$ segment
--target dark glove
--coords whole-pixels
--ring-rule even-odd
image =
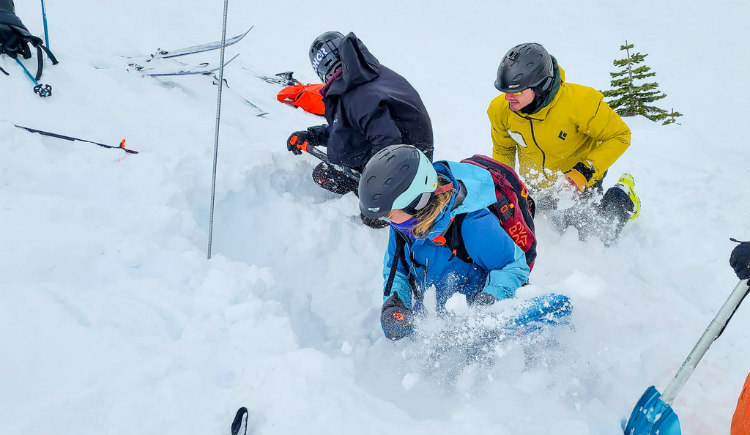
[[[300,155],[303,151],[307,151],[307,148],[309,144],[308,139],[308,131],[296,131],[290,135],[287,141],[287,149],[296,155]]]
[[[307,127],[308,139],[309,143],[314,146],[327,146],[327,142],[329,137],[329,127],[327,123],[322,125]]]
[[[413,314],[411,310],[405,307],[403,303],[395,292],[391,297],[389,297],[383,305],[381,313],[381,324],[386,337],[391,340],[398,340],[405,337],[413,332]]]
[[[743,280],[746,279],[750,279],[750,242],[740,242],[731,238],[731,240],[739,242],[739,245],[735,247],[731,253],[729,262],[731,267],[733,268],[739,279]]]
[[[470,305],[485,306],[494,304],[496,300],[495,296],[486,292],[481,291],[476,293],[467,299]]]

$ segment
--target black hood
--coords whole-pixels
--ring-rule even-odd
[[[364,44],[357,37],[352,31],[343,40],[339,49],[342,63],[342,76],[334,81],[327,92],[330,95],[340,94],[364,83],[374,80],[380,73],[381,65],[375,56],[371,54]]]
[[[0,0],[0,12],[4,12],[15,13],[14,3],[13,0]]]

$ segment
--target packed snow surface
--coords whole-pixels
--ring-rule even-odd
[[[0,345],[0,433],[226,434],[237,407],[248,406],[253,433],[434,433],[615,434],[649,384],[663,390],[737,282],[727,262],[733,238],[750,239],[750,145],[750,81],[750,2],[733,0],[705,1],[497,1],[229,2],[228,35],[255,28],[226,55],[241,54],[226,69],[218,153],[212,259],[207,259],[217,88],[207,76],[152,78],[127,70],[127,57],[216,40],[221,36],[223,2],[95,1],[45,2],[51,48],[61,63],[46,65],[41,82],[53,85],[53,95],[45,100],[33,94],[31,83],[11,58],[0,56],[0,66],[11,75],[0,75]],[[287,153],[284,143],[291,132],[324,122],[321,118],[276,102],[278,87],[255,77],[290,70],[304,83],[317,82],[306,53],[314,36],[331,29],[355,32],[382,63],[406,77],[420,93],[434,122],[436,159],[457,160],[476,153],[492,154],[487,110],[499,61],[508,48],[522,42],[540,42],[559,60],[568,81],[605,90],[625,40],[643,53],[666,97],[655,105],[684,113],[678,125],[663,126],[640,117],[625,119],[632,130],[632,145],[610,170],[606,188],[623,172],[632,172],[644,208],[615,246],[605,248],[598,240],[579,241],[574,229],[558,235],[542,215],[537,219],[539,258],[521,298],[552,292],[568,295],[575,306],[570,325],[538,341],[494,347],[490,364],[431,358],[425,342],[385,340],[379,324],[386,231],[367,228],[360,223],[356,196],[328,194],[310,180],[315,158]],[[750,365],[750,305],[747,301],[701,362],[673,404],[685,433],[727,433],[736,400]],[[124,138],[135,154],[28,133],[14,124],[116,145]],[[44,36],[40,3],[17,1],[17,13],[34,34]],[[219,51],[181,58],[185,63],[218,62]],[[472,314],[459,302],[451,302],[459,316]],[[246,99],[269,113],[261,118]],[[35,71],[35,58],[23,62]]]

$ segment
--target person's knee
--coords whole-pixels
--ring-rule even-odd
[[[601,201],[601,206],[602,212],[605,217],[617,219],[622,222],[629,220],[633,212],[634,205],[628,194],[628,193],[617,187],[612,187],[606,191]]]

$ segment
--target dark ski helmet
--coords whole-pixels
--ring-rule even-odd
[[[339,48],[344,36],[342,33],[335,31],[329,31],[323,33],[316,38],[311,45],[309,53],[310,61],[316,73],[324,83],[326,80],[326,76],[334,71],[334,68],[340,64],[340,57]]]
[[[361,176],[358,189],[360,211],[368,218],[379,218],[384,216],[394,209],[401,209],[410,214],[414,214],[426,206],[438,186],[437,174],[432,164],[426,156],[414,146],[401,144],[387,146],[375,154],[368,162]]]
[[[511,48],[504,56],[499,66],[494,86],[499,90],[506,93],[520,92],[528,88],[533,88],[541,85],[540,91],[544,92],[551,86],[554,76],[552,58],[543,46],[537,43],[524,43]]]

